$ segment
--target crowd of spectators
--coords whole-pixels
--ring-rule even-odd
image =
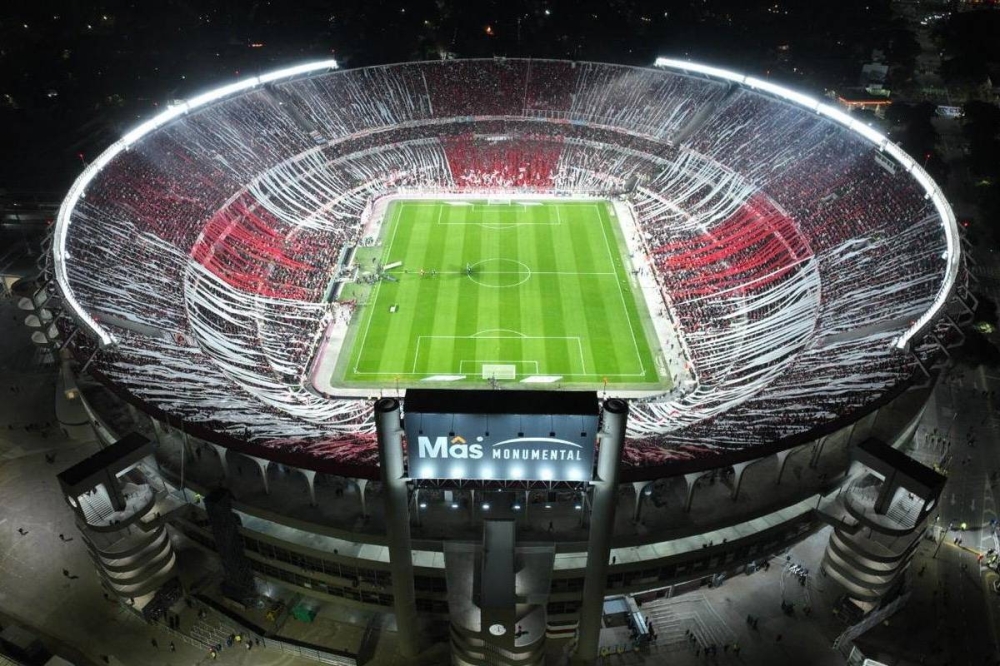
[[[96,354],[93,369],[164,412],[265,446],[302,447],[329,456],[373,446],[367,400],[326,400],[306,387],[307,366],[325,324],[344,313],[322,301],[345,249],[362,241],[362,214],[374,198],[393,192],[543,191],[630,197],[640,230],[635,261],[653,265],[669,316],[681,331],[698,384],[686,394],[637,403],[631,418],[632,449],[650,460],[691,455],[693,440],[701,450],[752,445],[797,433],[860,407],[914,373],[913,359],[892,352],[893,339],[928,306],[941,282],[944,241],[936,214],[905,170],[893,172],[874,160],[872,146],[819,116],[753,92],[664,71],[584,63],[498,59],[385,66],[327,73],[261,88],[192,113],[143,138],[102,169],[75,210],[67,241],[70,281],[80,303],[114,334],[117,344]],[[80,335],[77,353],[86,358],[94,352]],[[867,330],[875,317],[886,324]]]
[[[551,190],[562,148],[562,141],[546,141],[532,136],[522,137],[487,137],[470,135],[444,139],[445,151],[455,184],[459,188],[512,188],[520,190]]]

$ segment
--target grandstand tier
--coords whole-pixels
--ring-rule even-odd
[[[309,384],[310,363],[328,326],[355,316],[356,302],[326,300],[332,284],[353,279],[345,257],[376,240],[379,202],[390,195],[476,196],[485,200],[515,200],[519,196],[622,198],[635,226],[629,242],[633,271],[650,274],[664,305],[657,314],[678,331],[678,341],[661,341],[665,352],[684,357],[682,390],[636,398],[632,407],[625,461],[634,468],[770,445],[860,414],[913,378],[934,345],[917,343],[908,355],[893,344],[930,307],[943,287],[948,246],[943,220],[909,169],[886,170],[876,160],[877,148],[863,136],[819,113],[730,82],[668,70],[593,63],[509,59],[416,63],[314,73],[269,82],[181,114],[132,141],[89,174],[79,197],[68,201],[57,232],[63,251],[55,260],[61,288],[79,319],[96,322],[112,345],[75,335],[72,348],[97,375],[135,403],[265,456],[340,462],[374,470],[375,458],[368,400],[318,393]]]

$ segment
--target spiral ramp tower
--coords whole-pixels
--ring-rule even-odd
[[[166,525],[165,515],[168,511],[168,498],[154,489],[146,480],[141,471],[145,459],[153,453],[155,444],[139,434],[131,434],[59,474],[58,478],[66,500],[76,515],[76,522],[103,586],[109,593],[128,602],[141,612],[154,598],[158,590],[175,578],[176,557]]]
[[[891,599],[902,588],[905,574],[937,502],[946,478],[877,439],[868,439],[854,450],[856,472],[839,494],[836,512],[827,512],[826,517],[834,526],[822,564],[824,572],[844,588],[847,597],[863,610],[868,611]]]

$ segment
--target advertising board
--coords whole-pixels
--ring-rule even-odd
[[[596,393],[517,391],[445,391],[409,390],[404,403],[404,426],[407,442],[409,477],[417,479],[581,481],[592,479],[598,418]]]

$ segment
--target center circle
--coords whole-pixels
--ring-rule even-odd
[[[532,275],[530,268],[522,262],[511,259],[499,258],[495,259],[486,259],[471,265],[471,271],[468,277],[475,283],[485,287],[498,288],[519,286],[527,281]]]

